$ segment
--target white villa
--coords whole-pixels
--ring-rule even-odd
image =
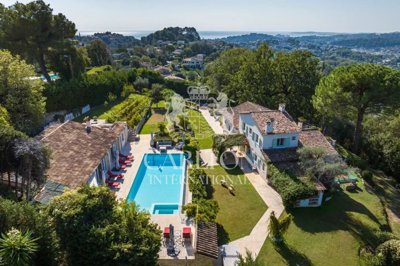
[[[209,96],[210,92],[209,89],[200,87],[189,87],[187,93],[188,91],[188,93],[190,100],[195,101],[205,101],[209,100]]]
[[[203,54],[199,54],[193,57],[185,58],[182,61],[182,65],[189,68],[194,69],[198,68],[202,68],[204,63],[204,56]]]
[[[118,167],[119,154],[123,149],[127,142],[128,138],[128,130],[126,122],[120,122],[112,124],[98,122],[85,124],[69,121],[60,125],[60,124],[49,127],[43,131],[39,137],[41,141],[50,147],[52,151],[50,166],[47,172],[47,182],[39,194],[35,197],[35,201],[46,203],[54,196],[62,193],[63,190],[59,191],[58,187],[67,187],[73,189],[77,188],[84,184],[88,184],[91,186],[98,186],[104,184],[107,176],[107,171]]]
[[[284,104],[279,105],[279,110],[272,110],[251,102],[246,102],[235,107],[224,115],[223,124],[225,132],[232,133],[241,133],[245,135],[248,141],[249,145],[244,148],[244,156],[253,169],[258,171],[261,176],[268,179],[268,172],[267,161],[279,165],[293,165],[297,160],[297,148],[306,146],[317,147],[323,147],[330,153],[337,153],[333,146],[329,143],[325,136],[317,129],[304,129],[302,123],[296,123],[293,119],[287,112]],[[296,207],[315,207],[321,205],[325,188],[322,183],[315,180],[315,186],[317,193],[314,197],[298,201]]]

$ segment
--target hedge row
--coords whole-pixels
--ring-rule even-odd
[[[80,108],[87,104],[94,106],[100,105],[107,101],[110,93],[117,97],[121,96],[122,90],[125,84],[133,84],[138,77],[148,80],[148,86],[157,83],[161,84],[186,98],[188,84],[185,82],[164,79],[159,73],[148,69],[138,68],[140,69],[132,69],[128,71],[124,70],[111,70],[99,72],[92,74],[86,74],[81,77],[69,80],[61,79],[55,82],[45,85],[44,94],[46,98],[46,108],[47,112],[63,110],[72,110],[76,108]]]
[[[185,205],[183,209],[185,210],[188,217],[193,217],[197,220],[208,221],[215,221],[219,208],[218,204],[215,200],[211,199],[211,184],[209,179],[207,175],[203,169],[194,168],[190,170],[189,175],[189,189],[192,193],[192,203]]]
[[[150,99],[146,96],[141,95],[133,94],[126,99],[122,102],[120,104],[116,105],[104,114],[99,117],[106,120],[110,123],[120,121],[127,121],[129,127],[134,128],[139,123],[142,118],[146,113],[150,107]]]
[[[295,176],[289,173],[284,171],[280,171],[277,167],[272,164],[268,164],[268,170],[269,180],[271,181],[272,185],[277,191],[281,195],[283,202],[286,207],[293,207],[293,206],[297,200],[304,199],[313,196],[316,192],[314,186],[310,183],[304,182],[299,179]]]
[[[46,84],[44,91],[46,99],[46,110],[49,111],[70,110],[81,107],[87,104],[93,106],[102,105],[107,99],[110,92],[119,98],[121,94],[123,86],[127,83],[128,75],[126,71],[105,71],[100,73],[91,75],[85,75],[80,78],[68,80],[60,80],[50,84]]]

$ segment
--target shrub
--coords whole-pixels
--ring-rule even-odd
[[[390,240],[398,240],[398,237],[392,233],[391,232],[383,231],[379,231],[375,233],[376,241],[377,245],[379,245]]]
[[[189,218],[190,217],[197,219],[195,220],[208,221],[215,221],[219,208],[218,203],[214,200],[210,199],[210,190],[207,185],[210,185],[209,179],[207,175],[203,169],[197,169],[190,169],[189,189],[192,193],[193,198],[193,202],[186,205],[183,208]]]
[[[207,198],[207,192],[205,184],[208,182],[208,177],[204,171],[204,170],[200,169],[196,168],[198,169],[191,169],[190,172],[189,177],[190,175],[189,182],[189,189],[192,193],[192,195],[194,199],[198,199]]]
[[[315,194],[315,190],[311,183],[304,182],[293,175],[285,171],[281,171],[272,164],[268,164],[268,170],[271,174],[270,180],[272,185],[277,191],[281,195],[283,202],[286,207],[292,207],[297,200],[304,199],[312,196]]]
[[[400,240],[389,240],[379,246],[376,251],[382,262],[384,266],[400,265]]]
[[[361,177],[369,184],[373,184],[373,174],[368,170],[363,170],[361,173]]]

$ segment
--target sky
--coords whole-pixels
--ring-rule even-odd
[[[61,12],[76,24],[78,31],[147,31],[157,30],[171,26],[191,26],[200,31],[241,31],[264,32],[302,32],[306,31],[329,32],[387,32],[400,31],[400,0],[45,0],[57,13]],[[6,6],[11,5],[16,1],[0,0]],[[19,0],[24,3],[29,1]]]

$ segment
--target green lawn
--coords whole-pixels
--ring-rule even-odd
[[[199,143],[199,148],[202,149],[208,149],[212,148],[213,142],[212,137],[214,133],[213,131],[204,118],[200,112],[190,109],[189,110],[189,117],[190,124],[194,132],[194,134]]]
[[[248,235],[267,209],[267,207],[264,202],[251,184],[239,168],[227,171],[219,166],[217,166],[212,169],[205,169],[206,173],[210,176],[211,180],[214,180],[213,187],[214,188],[213,197],[218,203],[220,208],[217,218],[217,222],[219,226],[219,244],[223,244]],[[227,189],[221,186],[219,182],[221,179],[225,179],[229,183],[234,185],[236,192],[235,196],[231,195]]]
[[[324,203],[322,207],[318,208],[314,208],[296,209],[291,212],[294,218],[285,236],[286,243],[280,247],[278,252],[268,239],[259,254],[258,259],[262,261],[267,265],[281,266],[292,265],[335,266],[339,265],[354,266],[358,265],[358,248],[367,244],[374,245],[376,239],[374,231],[387,226],[387,221],[383,213],[383,207],[378,197],[374,194],[370,192],[370,188],[363,185],[359,181],[360,191],[351,193],[343,191],[335,193],[330,201]]]
[[[152,132],[154,133],[158,131],[158,124],[165,121],[165,114],[166,110],[162,108],[158,108],[158,109],[153,108],[151,117],[150,117],[144,125],[140,132],[140,134],[149,134]]]
[[[87,74],[91,75],[93,74],[97,74],[97,73],[112,69],[112,66],[108,65],[106,65],[104,66],[94,67],[87,71]]]

